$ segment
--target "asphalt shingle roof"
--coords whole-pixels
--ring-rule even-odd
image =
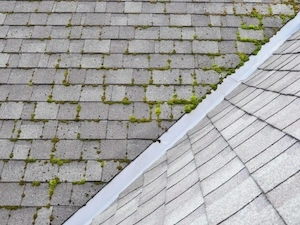
[[[257,53],[261,46],[299,10],[293,1],[274,1],[236,3],[231,1],[222,2],[160,1],[0,1],[0,197],[0,220],[3,225],[49,224],[54,225],[60,224],[81,207],[127,165],[132,161],[182,116],[186,112],[193,110],[223,79],[246,61],[249,55]],[[284,67],[288,70],[293,64],[288,64]],[[297,90],[297,86],[293,86],[293,91]],[[294,49],[291,42],[290,48]]]
[[[295,50],[300,45],[300,30],[287,41],[251,76],[232,92],[197,125],[191,130],[150,168],[126,189],[112,205],[93,220],[92,225],[107,224],[182,224],[213,225],[217,224],[240,225],[282,224],[295,225],[300,223],[300,153],[300,87],[299,83],[300,79],[298,65],[299,50]]]

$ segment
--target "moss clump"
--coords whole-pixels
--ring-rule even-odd
[[[217,88],[217,85],[219,84],[210,84],[209,86],[214,90],[218,89]]]
[[[54,177],[56,178],[50,180],[49,183],[49,194],[50,200],[54,192],[55,187],[59,184],[60,184],[60,179],[58,177]]]
[[[59,138],[55,137],[51,139],[51,142],[55,144],[58,142],[59,142]]]
[[[55,157],[52,153],[50,156],[50,163],[54,164],[58,164],[56,165],[61,166],[65,163],[70,163],[71,161],[72,160],[62,159]]]
[[[105,165],[105,161],[103,160],[102,160],[100,161],[101,165],[102,169]]]
[[[27,163],[32,163],[36,162],[36,159],[34,158],[29,158],[25,160]]]
[[[189,113],[196,108],[200,101],[199,100],[197,96],[193,94],[190,99],[189,103],[185,105],[184,110],[186,113]]]
[[[122,165],[118,165],[117,168],[120,172],[123,168]]]
[[[81,185],[86,183],[86,180],[84,179],[79,180],[81,181],[75,181],[71,183],[74,185]]]
[[[129,97],[124,97],[122,101],[122,104],[127,105],[131,104],[131,101],[127,98]]]
[[[157,103],[155,110],[155,113],[158,119],[160,117],[161,111],[160,103]]]
[[[30,184],[33,186],[40,186],[41,182],[39,181],[34,181]]]

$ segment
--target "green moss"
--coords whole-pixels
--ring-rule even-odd
[[[217,88],[217,85],[219,84],[210,84],[209,86],[214,90],[218,89]]]
[[[20,180],[19,183],[20,186],[22,186],[26,184],[27,183],[23,180]]]
[[[250,24],[251,25],[247,25],[244,23],[242,23],[241,26],[242,29],[249,30],[259,30],[263,29],[261,22],[258,26]]]
[[[156,113],[157,118],[159,118],[161,113],[160,103],[157,103],[155,110],[155,115]]]
[[[49,183],[49,198],[51,199],[52,196],[54,192],[54,190],[59,183],[60,185],[60,179],[58,177],[54,177],[56,178],[50,180]]]
[[[58,142],[59,142],[59,138],[55,137],[51,139],[51,142],[55,144]]]
[[[52,153],[50,156],[50,163],[54,164],[58,164],[56,165],[61,166],[65,163],[69,163],[72,161],[69,159],[62,159],[55,157]]]
[[[40,186],[41,182],[39,181],[34,181],[30,184],[33,186]]]
[[[187,113],[189,113],[196,108],[200,101],[197,96],[193,94],[190,98],[190,100],[186,105],[185,103],[184,111]]]
[[[137,120],[135,116],[133,115],[131,115],[129,119],[129,121],[133,123],[136,122],[137,122]]]
[[[48,103],[52,103],[53,101],[52,97],[53,98],[54,97],[50,94],[48,97],[47,101]]]
[[[86,180],[84,179],[79,180],[81,181],[75,181],[71,183],[74,185],[81,185],[86,183]]]
[[[120,172],[123,168],[122,165],[118,165],[117,168]]]
[[[122,104],[127,105],[131,104],[131,101],[127,98],[129,97],[124,97],[122,100]]]
[[[64,73],[64,80],[62,81],[63,85],[68,86],[71,84],[68,82],[68,69],[66,69]]]
[[[76,115],[74,120],[77,121],[79,121],[80,115],[79,116],[81,109],[81,108],[80,104],[78,104],[76,110]]]
[[[105,161],[103,160],[101,160],[101,167],[103,168],[105,165]]]
[[[28,163],[32,163],[36,162],[36,159],[32,158],[29,158],[24,161]]]

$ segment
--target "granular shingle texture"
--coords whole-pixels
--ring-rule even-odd
[[[300,46],[300,30],[288,40],[251,76],[241,84],[210,112],[176,144],[125,190],[119,196],[110,207],[95,218],[91,224],[95,225],[104,224],[185,224],[209,225],[256,224],[285,224],[290,225],[300,224],[300,191],[299,187],[300,169],[300,135],[299,131],[300,111],[300,85],[295,85],[300,81],[297,57],[300,53],[290,46]]]
[[[1,225],[61,224],[152,143],[185,113],[194,109],[223,79],[246,61],[249,55],[257,53],[261,46],[299,10],[293,1],[272,1],[259,2],[245,1],[241,4],[230,1],[221,2],[167,1],[0,1],[0,178],[0,209]],[[267,121],[296,136],[297,123],[293,123],[296,117],[292,116],[281,124],[280,113],[268,116]],[[287,54],[284,68],[277,59],[273,66],[285,73],[298,66],[291,60],[296,56]],[[277,93],[280,87],[276,83],[277,76],[268,84],[261,84],[262,90],[267,85]],[[283,112],[295,112],[296,108],[288,96],[287,105]],[[284,91],[291,90],[295,99],[297,84]],[[171,208],[166,208],[169,213],[170,223],[174,222]],[[190,196],[197,192],[196,186],[191,186]],[[283,98],[269,94],[267,98]],[[297,77],[290,75],[296,83]]]

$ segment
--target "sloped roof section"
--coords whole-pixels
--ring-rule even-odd
[[[105,224],[195,224],[199,225],[214,224],[238,225],[243,224],[300,224],[300,218],[300,151],[300,78],[299,74],[300,40],[300,30],[288,40],[264,63],[258,68],[256,72],[240,85],[230,94],[197,125],[190,131],[149,169],[125,190],[111,206],[93,220],[92,225]]]
[[[182,116],[193,109],[230,74],[247,60],[249,55],[257,53],[262,45],[298,12],[296,1],[284,0],[263,1],[259,2],[245,1],[238,3],[234,1],[158,1],[154,0],[124,1],[98,1],[94,0],[64,1],[25,1],[21,1],[0,1],[0,185],[0,217],[1,224],[9,225],[42,224],[60,225],[99,191],[108,184],[110,180],[163,134]]]

